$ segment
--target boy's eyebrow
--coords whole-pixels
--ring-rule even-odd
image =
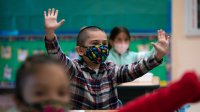
[[[33,85],[33,87],[38,88],[46,88],[46,85],[41,83],[37,83]]]
[[[59,89],[64,89],[62,88],[66,89],[69,88],[69,85],[63,85],[59,86]]]
[[[47,87],[41,86],[43,87],[39,86],[34,86],[32,89],[32,91],[47,91],[49,89]]]
[[[101,42],[101,40],[91,40],[91,42]],[[107,42],[107,40],[103,40],[103,42]]]

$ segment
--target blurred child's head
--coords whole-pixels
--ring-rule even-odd
[[[44,109],[49,110],[53,109],[57,110],[55,112],[62,112],[63,108],[64,107],[69,104],[70,99],[69,92],[69,81],[63,64],[62,64],[55,59],[51,57],[44,55],[36,55],[28,58],[26,60],[20,67],[17,72],[16,79],[16,87],[15,96],[17,105],[19,110],[23,111],[21,112],[27,111],[31,112],[32,111],[36,112],[38,111],[40,112],[44,110]],[[48,111],[50,112],[54,112],[55,111]]]
[[[107,44],[108,46],[107,40],[107,36],[105,32],[100,28],[95,26],[90,26],[82,28],[78,35],[77,40],[77,45],[76,50],[81,57],[87,62],[92,62],[96,64],[98,64],[103,63],[106,59],[108,55],[108,51]]]
[[[111,49],[113,47],[116,52],[120,54],[122,54],[127,51],[130,43],[130,39],[131,37],[129,33],[128,29],[125,29],[127,28],[120,26],[116,26],[118,27],[114,27],[111,32],[110,34],[109,43],[109,49]]]

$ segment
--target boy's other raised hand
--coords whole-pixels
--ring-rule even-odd
[[[169,48],[169,36],[168,36],[164,33],[166,32],[162,30],[158,30],[158,42],[156,43],[151,43],[155,49],[155,57],[157,60],[161,60],[167,53]]]
[[[65,20],[63,19],[59,22],[57,22],[58,10],[55,10],[53,7],[52,9],[48,9],[48,13],[47,14],[45,10],[44,13],[44,18],[45,24],[44,25],[45,27],[46,37],[48,40],[52,40],[53,39],[55,35],[54,34],[55,30],[63,24]]]

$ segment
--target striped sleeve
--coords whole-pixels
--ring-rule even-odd
[[[154,55],[151,55],[150,57],[142,59],[139,61],[128,65],[128,64],[120,66],[121,67],[115,67],[117,83],[120,84],[120,83],[129,82],[135,80],[135,79],[140,77],[142,76],[154,68],[162,63],[162,60],[158,61],[155,59]]]
[[[57,59],[66,65],[66,68],[68,72],[66,72],[72,76],[74,73],[75,75],[77,71],[76,67],[77,68],[75,63],[70,59],[69,60],[69,56],[68,58],[63,51],[62,51],[57,39],[57,37],[54,38],[54,39],[50,41],[51,40],[47,40],[45,37],[45,45],[48,55],[49,55],[56,58]]]

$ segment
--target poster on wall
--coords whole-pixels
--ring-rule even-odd
[[[142,45],[138,45],[138,48],[139,52],[148,52],[149,50],[149,46],[146,44],[140,44]]]
[[[185,27],[186,35],[191,36],[200,36],[200,0],[185,0],[185,25],[186,25]]]
[[[26,59],[28,55],[28,51],[25,49],[18,49],[17,53],[18,55],[18,61],[21,62],[26,60],[24,59]]]
[[[33,51],[34,56],[35,55],[40,54],[44,54],[45,52],[43,50],[37,49]]]
[[[4,66],[3,77],[4,79],[11,80],[12,74],[12,68],[7,65]]]
[[[1,46],[1,57],[4,59],[10,59],[12,54],[11,50],[12,50],[10,46]]]

